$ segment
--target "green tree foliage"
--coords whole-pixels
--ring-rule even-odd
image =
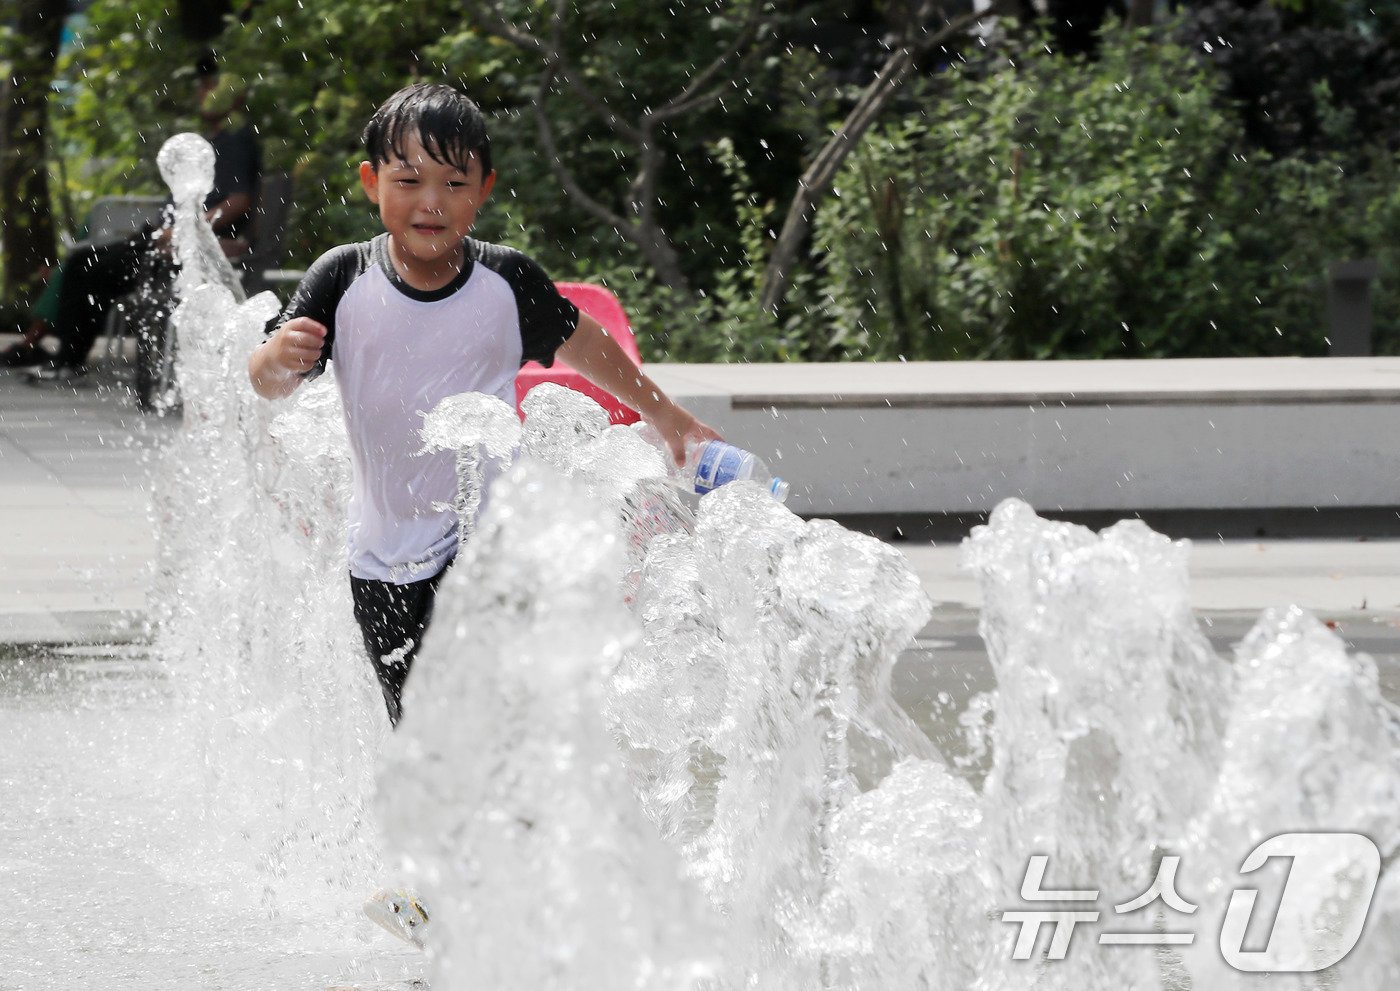
[[[12,305],[26,300],[41,283],[40,271],[56,259],[56,244],[47,177],[50,84],[53,77],[65,4],[60,0],[13,0],[4,7],[5,18],[0,24],[0,60],[5,70],[0,86],[0,215],[4,286],[0,297]]]
[[[1395,244],[1396,196],[1385,187],[1394,162],[1384,157],[1371,175],[1348,175],[1335,160],[1271,159],[1263,153],[1245,155],[1242,126],[1216,99],[1218,80],[1207,65],[1179,47],[1120,32],[1105,39],[1099,61],[1069,60],[1035,49],[991,73],[957,70],[931,98],[928,111],[888,127],[857,154],[817,221],[829,326],[809,342],[806,356],[919,359],[1324,354],[1326,263]],[[1397,336],[1388,314],[1383,340]]]
[[[765,6],[764,44],[723,82],[723,96],[655,129],[654,216],[676,253],[680,279],[670,279],[588,199],[623,218],[636,202],[640,147],[598,113],[597,99],[631,122],[672,97],[741,35],[746,0],[618,0],[557,5],[553,0],[258,0],[241,0],[214,44],[225,67],[246,79],[268,166],[295,174],[297,204],[288,262],[304,266],[328,247],[378,230],[356,177],[362,124],[385,95],[414,80],[445,79],[473,93],[491,117],[499,181],[478,233],[531,251],[556,278],[601,280],[623,297],[648,357],[696,360],[1319,353],[1324,349],[1322,271],[1333,260],[1378,252],[1388,274],[1397,218],[1393,160],[1354,137],[1367,131],[1365,104],[1314,78],[1306,93],[1309,151],[1266,154],[1251,142],[1230,85],[1200,45],[1150,44],[1110,29],[1094,61],[1045,53],[1038,38],[1007,32],[1023,52],[991,69],[925,53],[911,87],[880,116],[818,215],[815,246],[803,258],[778,316],[754,304],[796,184],[889,54],[882,41],[908,5],[826,0]],[[162,191],[152,161],[164,138],[197,125],[191,104],[197,44],[181,35],[178,11],[166,0],[96,0],[63,71],[55,165],[77,217],[96,194]],[[534,37],[551,40],[583,86],[570,85],[540,52],[489,29],[487,9]],[[1382,343],[1394,340],[1392,287],[1383,280],[1377,305]],[[543,101],[556,155],[548,154],[535,110]],[[584,197],[565,192],[564,166]]]
[[[394,89],[442,67],[424,63],[418,51],[438,39],[458,8],[448,0],[423,0],[410,4],[381,0],[359,2],[262,0],[242,18],[234,18],[214,44],[223,70],[239,75],[249,86],[248,110],[261,135],[265,168],[290,171],[296,180],[297,212],[288,254],[303,265],[331,245],[372,232],[374,220],[361,195],[355,170],[361,158],[359,135],[372,109]],[[77,158],[91,163],[83,175],[71,177],[81,198],[133,190],[162,192],[153,157],[163,140],[182,130],[195,130],[193,65],[205,43],[190,42],[180,33],[177,12],[163,0],[128,0],[122,3],[95,3],[64,73],[75,85],[64,134]]]
[[[1266,4],[1249,6],[1227,0],[1196,6],[1171,32],[1180,44],[1206,57],[1224,81],[1220,97],[1242,118],[1248,143],[1278,156],[1317,155],[1337,152],[1359,154],[1375,144],[1400,151],[1400,40],[1400,4],[1371,1],[1362,12],[1357,4],[1298,2],[1292,12]],[[1323,128],[1324,117],[1334,105],[1350,112],[1358,125],[1342,132]],[[1319,85],[1326,85],[1326,100],[1318,99]]]
[[[675,246],[682,278],[668,288],[638,246],[561,185],[557,165],[542,146],[534,107],[544,99],[560,157],[585,195],[625,216],[638,165],[635,147],[614,132],[577,91],[556,81],[545,87],[541,55],[488,33],[461,0],[316,0],[265,0],[237,12],[215,43],[222,65],[250,83],[249,109],[263,137],[265,164],[295,174],[297,208],[288,255],[303,266],[331,245],[372,233],[377,225],[359,190],[360,132],[372,109],[394,90],[413,81],[441,79],[459,85],[477,99],[490,116],[499,182],[478,233],[531,250],[556,277],[603,280],[622,296],[639,328],[658,328],[648,345],[652,354],[679,353],[696,337],[697,300],[709,299],[729,271],[747,264],[727,173],[710,156],[715,142],[726,137],[754,170],[755,193],[766,201],[782,194],[793,182],[806,146],[827,134],[838,91],[828,74],[833,63],[853,64],[851,37],[878,50],[879,30],[850,29],[837,53],[802,43],[802,27],[818,14],[830,33],[863,5],[835,0],[785,5],[786,17],[773,21],[761,52],[714,81],[724,87],[718,97],[657,127],[655,140],[662,153],[653,175],[657,217]],[[170,134],[197,126],[189,102],[197,45],[180,35],[177,12],[164,0],[97,1],[64,73],[73,88],[63,116],[64,159],[85,164],[67,175],[78,214],[95,195],[161,189],[153,164],[154,152]],[[754,2],[622,2],[566,4],[568,23],[558,42],[585,85],[631,119],[684,89],[685,82],[734,43]],[[501,3],[512,23],[549,35],[553,3]]]
[[[155,165],[155,153],[165,139],[182,130],[199,128],[194,108],[194,63],[199,50],[180,35],[171,5],[160,0],[131,0],[122,4],[94,2],[86,8],[86,20],[60,65],[61,101],[54,109],[54,139],[51,149],[56,176],[73,213],[64,219],[73,228],[78,227],[94,199],[104,195],[165,193]]]

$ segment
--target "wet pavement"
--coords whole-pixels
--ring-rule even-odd
[[[360,923],[342,940],[268,913],[255,894],[242,902],[238,878],[198,884],[168,868],[176,858],[162,846],[172,830],[161,796],[184,779],[169,755],[183,745],[164,673],[144,652],[142,620],[154,542],[147,506],[153,452],[178,423],[142,415],[121,383],[121,367],[104,369],[75,388],[33,388],[14,372],[0,372],[0,752],[0,794],[24,795],[0,821],[0,877],[26,911],[0,924],[0,988],[98,986],[117,988],[200,987],[410,987],[423,962]],[[1214,649],[1226,658],[1265,607],[1297,604],[1312,610],[1355,650],[1375,656],[1386,696],[1400,702],[1400,540],[1197,541],[1193,553],[1192,604]],[[959,717],[973,696],[996,687],[977,628],[979,589],[959,568],[957,543],[898,543],[936,605],[933,617],[895,669],[894,696],[955,762],[967,747]]]
[[[140,637],[154,540],[148,505],[153,450],[179,426],[175,419],[142,415],[122,380],[128,365],[104,365],[75,387],[32,387],[16,371],[0,371],[0,643],[120,642]],[[1400,539],[1210,540],[1193,543],[1190,599],[1194,609],[1233,630],[1267,607],[1299,604],[1386,652],[1400,649]],[[975,610],[981,600],[974,582],[959,568],[957,543],[899,542],[932,599],[943,606],[938,621],[972,628],[954,616]]]

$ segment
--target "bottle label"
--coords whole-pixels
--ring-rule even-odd
[[[703,448],[695,471],[694,488],[697,493],[704,494],[737,478],[743,466],[745,453],[742,449],[719,441],[711,441]]]

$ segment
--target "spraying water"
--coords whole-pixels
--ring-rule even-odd
[[[201,152],[168,156],[177,201],[182,303],[176,315],[186,427],[164,458],[157,507],[162,546],[158,644],[178,684],[191,751],[168,764],[188,794],[170,870],[201,873],[256,911],[287,918],[294,940],[344,938],[359,898],[401,870],[435,906],[430,957],[434,988],[987,989],[1245,988],[1254,984],[1218,957],[1209,925],[1193,948],[1110,952],[1094,944],[1115,916],[1081,928],[1064,959],[1011,959],[1017,932],[1001,915],[1016,904],[1031,856],[1049,858],[1043,888],[1101,888],[1121,903],[1150,888],[1158,860],[1177,855],[1196,880],[1180,893],[1220,920],[1241,860],[1258,838],[1286,829],[1355,828],[1395,857],[1396,711],[1378,695],[1374,668],[1301,612],[1265,616],[1231,665],[1212,653],[1185,604],[1187,547],[1129,522],[1100,533],[1040,519],[1024,503],[1006,502],[966,541],[965,560],[983,586],[982,628],[998,687],[971,707],[969,750],[987,755],[975,774],[949,765],[890,695],[892,668],[933,608],[897,551],[825,521],[804,522],[753,484],[735,483],[702,498],[697,512],[667,496],[668,462],[640,429],[610,426],[596,403],[546,386],[527,397],[523,430],[510,407],[480,396],[447,403],[425,419],[424,447],[458,449],[462,559],[446,579],[370,804],[385,718],[355,637],[344,573],[342,534],[349,468],[338,404],[327,375],[278,408],[252,399],[241,369],[276,306],[264,296],[243,302],[198,232]],[[1290,974],[1269,986],[1375,988],[1400,979],[1395,943],[1373,938],[1322,978]],[[1299,932],[1321,933],[1354,886],[1354,864],[1339,862],[1287,919]],[[1379,884],[1372,919],[1400,919],[1400,894],[1390,872]],[[383,866],[370,812],[378,812],[391,856]],[[1164,923],[1156,905],[1136,921],[1148,931]]]
[[[892,663],[929,616],[931,606],[896,550],[823,521],[803,522],[754,486],[735,484],[702,499],[695,525],[636,539],[627,495],[666,479],[665,464],[647,460],[635,429],[610,426],[573,396],[545,393],[532,400],[523,447],[568,473],[564,480],[527,461],[506,476],[486,517],[492,543],[476,547],[444,596],[470,600],[428,638],[410,708],[381,778],[381,799],[398,809],[388,840],[405,847],[423,885],[453,907],[434,982],[451,989],[520,966],[519,931],[550,945],[604,945],[615,970],[539,970],[535,987],[874,988],[1248,988],[1252,979],[1224,966],[1207,923],[1198,948],[1102,952],[1095,938],[1115,928],[1112,908],[1077,936],[1065,958],[1011,959],[1016,933],[1005,921],[1034,854],[1049,860],[1053,876],[1114,894],[1118,905],[1149,889],[1164,857],[1187,864],[1196,882],[1181,889],[1208,905],[1259,838],[1290,826],[1357,827],[1393,851],[1399,839],[1381,821],[1397,787],[1396,712],[1379,696],[1372,667],[1312,620],[1263,618],[1232,666],[1214,654],[1186,604],[1188,547],[1130,521],[1096,533],[1039,518],[1022,502],[1006,502],[966,543],[965,564],[979,575],[986,603],[981,627],[999,687],[975,706],[991,716],[982,780],[952,769],[890,698]],[[714,914],[675,904],[674,868],[650,868],[656,886],[628,889],[624,919],[680,911],[698,935],[721,928],[719,963],[697,935],[683,981],[663,940],[612,943],[622,922],[599,910],[598,886],[557,890],[560,880],[587,870],[595,841],[626,847],[637,825],[595,805],[552,805],[549,883],[509,889],[483,878],[483,861],[517,874],[543,857],[529,828],[505,856],[500,823],[533,822],[533,816],[498,813],[496,790],[451,754],[508,752],[510,761],[484,760],[515,782],[582,773],[567,718],[518,716],[519,699],[550,696],[553,681],[521,658],[606,674],[606,694],[587,697],[605,713],[618,748],[593,766],[615,783],[620,758],[642,810],[680,856]],[[1305,816],[1268,808],[1296,791],[1284,769],[1312,762],[1328,796]],[[1311,724],[1359,710],[1343,750],[1279,714],[1301,705]],[[627,563],[601,564],[601,549],[643,545],[643,563],[626,622]],[[550,522],[592,497],[605,511],[543,530],[530,500],[546,501]],[[500,588],[502,572],[540,601],[480,599],[480,589]],[[1397,961],[1373,947],[1351,967],[1392,974]],[[1166,902],[1125,921],[1148,935],[1162,927]],[[589,588],[591,606],[549,605],[555,589]],[[568,629],[528,645],[533,613]],[[422,766],[459,768],[455,800]],[[1297,743],[1262,743],[1258,720]],[[1237,830],[1226,834],[1222,795],[1230,795]],[[1291,665],[1317,661],[1313,687]],[[1272,763],[1244,774],[1235,764],[1267,757]],[[1322,905],[1335,890],[1323,884],[1309,903]],[[496,642],[505,624],[527,639]],[[577,719],[578,693],[558,700]],[[634,975],[671,975],[640,985]]]
[[[161,454],[153,489],[159,556],[152,608],[156,652],[167,664],[184,724],[179,736],[187,747],[158,769],[181,797],[162,869],[226,893],[256,916],[275,919],[288,947],[351,946],[361,938],[358,905],[379,874],[378,846],[366,808],[372,791],[373,757],[386,726],[377,692],[361,660],[344,573],[344,507],[350,471],[343,421],[331,376],[306,386],[293,401],[275,408],[256,398],[246,384],[246,361],[280,307],[269,292],[246,300],[199,210],[212,178],[212,152],[202,138],[182,134],[163,147],[159,161],[176,201],[174,242],[179,264],[176,369],[184,400],[183,429]]]
[[[509,986],[522,961],[521,932],[541,946],[606,948],[607,969],[569,949],[570,969],[537,949],[530,987],[595,987],[1027,989],[1209,988],[1253,985],[1222,962],[1207,924],[1198,951],[1103,952],[1095,937],[1114,928],[1114,909],[1083,930],[1062,961],[1042,950],[1029,960],[1011,959],[1016,933],[1000,916],[1015,905],[1032,855],[1047,857],[1055,880],[1090,882],[1122,904],[1150,888],[1165,856],[1185,863],[1198,883],[1181,888],[1209,908],[1255,841],[1288,825],[1358,828],[1398,848],[1383,819],[1397,785],[1396,712],[1376,691],[1374,670],[1313,621],[1265,616],[1232,667],[1213,653],[1186,604],[1188,547],[1128,521],[1100,533],[1040,519],[1022,502],[1005,502],[965,544],[965,564],[978,575],[986,603],[980,628],[1000,687],[973,707],[990,715],[981,780],[952,769],[890,697],[891,668],[931,610],[907,563],[892,548],[824,521],[803,522],[754,485],[733,484],[701,499],[698,517],[666,534],[645,529],[627,508],[668,473],[634,428],[606,427],[601,411],[562,391],[532,394],[520,463],[499,483],[484,531],[443,593],[454,617],[431,632],[380,785],[390,844],[404,851],[421,885],[448,907],[435,987]],[[714,914],[682,899],[675,868],[637,839],[633,802],[669,842]],[[675,948],[655,931],[628,927],[638,917],[720,934],[718,957],[699,935],[680,971]],[[1320,799],[1302,816],[1268,807],[1297,801],[1283,768],[1319,763]],[[596,845],[638,851],[640,874],[600,881]],[[566,799],[583,781],[617,783],[621,760],[633,797]],[[1306,726],[1358,710],[1341,750]],[[1350,964],[1359,973],[1395,973],[1396,957],[1373,947]],[[524,782],[548,781],[546,808],[512,805]],[[1126,920],[1130,929],[1154,933],[1171,901]],[[560,672],[583,670],[606,688],[563,689]],[[616,545],[644,550],[635,590]],[[599,706],[617,744],[599,749]],[[1331,657],[1303,684],[1297,666]],[[1328,882],[1307,903],[1321,907],[1337,891]],[[1277,716],[1301,705],[1300,723]],[[1304,912],[1299,932],[1323,917]],[[1281,739],[1261,738],[1260,719]]]

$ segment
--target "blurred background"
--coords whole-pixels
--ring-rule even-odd
[[[301,270],[328,247],[380,229],[357,185],[361,127],[384,97],[413,80],[444,80],[467,90],[490,116],[499,185],[476,233],[533,253],[555,278],[602,281],[623,300],[648,361],[792,361],[1326,355],[1329,272],[1354,262],[1371,288],[1374,354],[1400,354],[1400,167],[1400,0],[1218,0],[1209,3],[1132,0],[835,0],[765,3],[752,0],[183,0],[6,0],[0,7],[0,278],[0,332],[20,328],[43,281],[36,275],[79,231],[100,196],[163,193],[153,155],[169,135],[194,128],[195,62],[207,51],[248,87],[247,112],[261,136],[265,172],[291,173],[294,200],[283,267]]]

